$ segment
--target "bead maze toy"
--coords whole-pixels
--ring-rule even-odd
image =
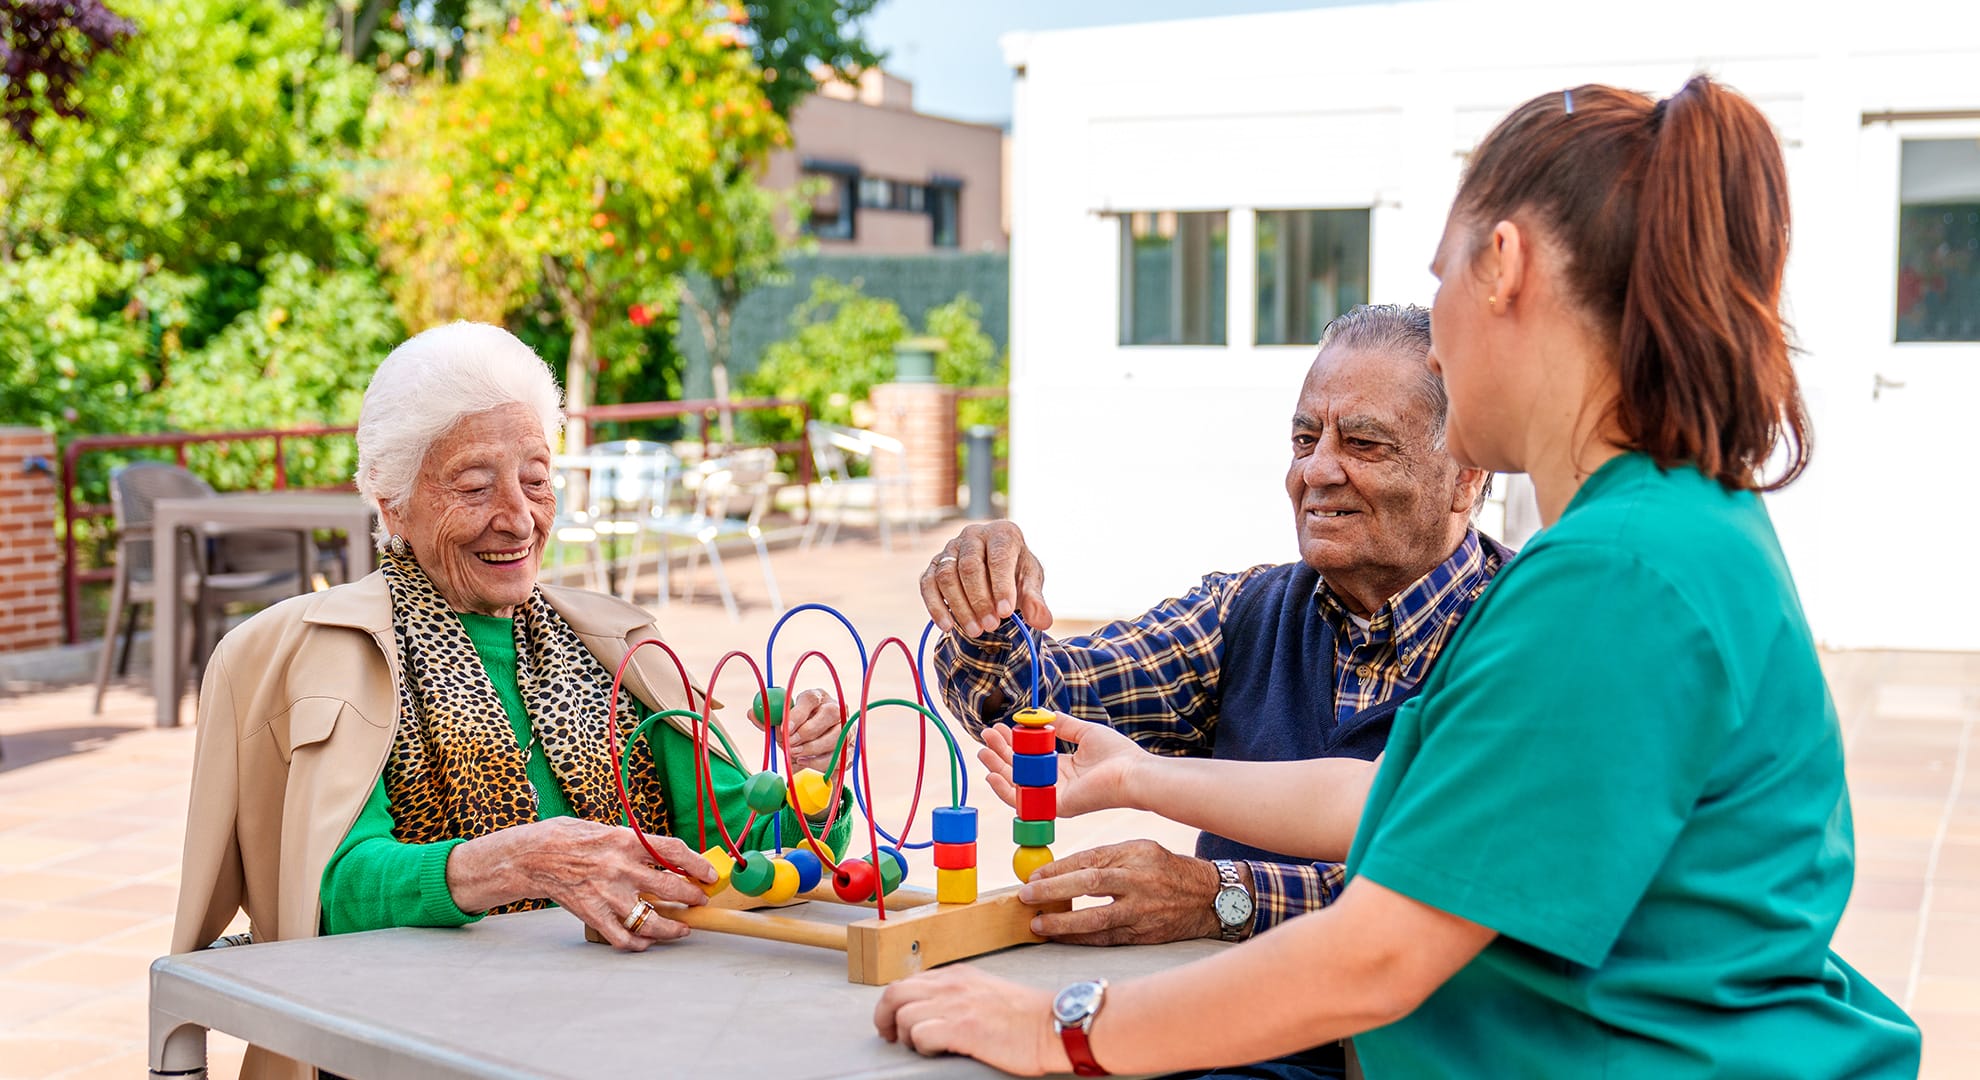
[[[639,647],[657,647],[672,660],[691,706],[699,696],[703,708],[666,710],[645,716],[622,743],[608,735],[621,810],[656,866],[680,873],[645,840],[626,791],[631,753],[653,724],[676,719],[692,726],[696,744],[697,844],[719,874],[715,883],[696,882],[711,898],[699,908],[665,904],[646,895],[662,915],[694,928],[845,951],[849,981],[880,986],[926,968],[1042,939],[1029,930],[1035,914],[1069,910],[1069,901],[1025,905],[1014,886],[980,895],[977,886],[977,825],[959,743],[932,703],[924,673],[925,649],[935,624],[925,626],[914,655],[898,636],[881,640],[870,657],[852,621],[826,604],[801,604],[784,613],[769,633],[762,667],[740,650],[721,655],[709,675],[706,692],[696,691],[678,654],[657,638],[638,642],[615,671],[609,714],[616,716],[624,670]],[[783,686],[775,684],[774,652],[778,634],[792,617],[806,611],[824,611],[845,626],[858,652],[861,669],[860,708],[846,716],[826,771],[792,769],[784,713],[805,664],[814,658],[825,667],[841,710],[846,701],[837,669],[824,653],[809,649],[798,658]],[[749,813],[740,831],[747,839],[760,814],[778,814],[785,805],[794,808],[801,835],[785,846],[780,817],[773,822],[773,851],[745,851],[730,831],[715,797],[710,732],[738,765],[742,760],[720,727],[709,721],[710,695],[729,661],[743,662],[757,683],[749,714],[766,732],[762,766],[743,786]],[[1013,865],[1021,881],[1052,859],[1058,759],[1050,712],[1040,708],[1040,665],[1030,629],[1015,615],[1031,653],[1031,706],[1017,712],[1015,774],[1020,797]],[[898,837],[879,824],[872,809],[870,761],[865,754],[869,716],[876,708],[903,708],[918,713],[920,749],[913,797]],[[909,841],[921,798],[929,728],[941,735],[949,754],[950,805],[932,808],[930,840]],[[916,699],[870,699],[876,661],[891,645],[910,664]],[[848,779],[865,827],[867,855],[837,858],[825,841],[843,808]],[[874,916],[847,924],[798,918],[763,910],[811,900],[872,908]],[[937,878],[934,891],[904,885],[908,868],[901,851],[932,847]],[[712,806],[720,842],[710,845],[706,821]],[[810,818],[826,814],[815,830]],[[588,940],[603,940],[587,927]]]

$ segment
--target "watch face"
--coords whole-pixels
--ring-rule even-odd
[[[1083,1021],[1097,1008],[1101,993],[1101,985],[1095,982],[1082,982],[1073,984],[1061,990],[1055,998],[1053,1004],[1054,1017],[1060,1024],[1075,1025]]]
[[[1227,887],[1220,890],[1214,900],[1215,913],[1224,926],[1235,926],[1251,920],[1253,913],[1253,902],[1247,891],[1240,887]]]

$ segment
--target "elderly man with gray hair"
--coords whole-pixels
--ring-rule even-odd
[[[1204,576],[1198,586],[1139,615],[1063,641],[1038,633],[1045,705],[1087,720],[1109,723],[1155,753],[1249,760],[1287,760],[1339,756],[1373,759],[1384,748],[1394,710],[1412,693],[1510,551],[1472,527],[1491,475],[1459,466],[1444,448],[1445,391],[1430,362],[1430,314],[1420,306],[1358,306],[1326,327],[1291,420],[1286,488],[1292,507],[1300,561]],[[1205,833],[1191,859],[1147,840],[1072,853],[1038,870],[1023,888],[1027,901],[1101,895],[1109,904],[1038,917],[1034,928],[1057,941],[1094,944],[1152,943],[1201,937],[1246,938],[1330,902],[1340,887],[1342,869],[1261,850]],[[944,634],[935,651],[947,703],[975,733],[1029,702],[1030,657],[1010,615],[1017,611],[1038,632],[1052,625],[1042,566],[1013,522],[968,526],[935,557],[920,579],[924,602]],[[1271,1071],[1326,1075],[1338,1069],[1339,1048],[1321,1048]]]

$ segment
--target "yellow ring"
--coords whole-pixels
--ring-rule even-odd
[[[621,923],[629,933],[637,934],[643,924],[655,911],[652,905],[642,897]]]

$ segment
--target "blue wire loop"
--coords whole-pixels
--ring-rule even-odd
[[[809,610],[821,611],[834,617],[845,627],[852,639],[859,656],[859,678],[864,681],[868,664],[867,652],[858,631],[845,615],[829,605],[813,602],[808,602],[791,607],[779,618],[770,631],[766,643],[764,670],[767,688],[776,688],[776,669],[774,665],[774,649],[777,636],[787,622],[799,613]],[[769,758],[772,771],[778,767],[779,749],[775,737],[770,733],[766,724],[765,737],[770,741]],[[772,818],[772,839],[777,850],[782,850],[783,846],[781,837],[782,813]],[[769,706],[766,700],[764,707],[767,712]]]
[[[1014,610],[1010,617],[1021,632],[1029,655],[1031,692],[1030,697],[1030,705],[1033,709],[1042,707],[1042,675],[1041,662],[1032,630],[1020,614]]]

